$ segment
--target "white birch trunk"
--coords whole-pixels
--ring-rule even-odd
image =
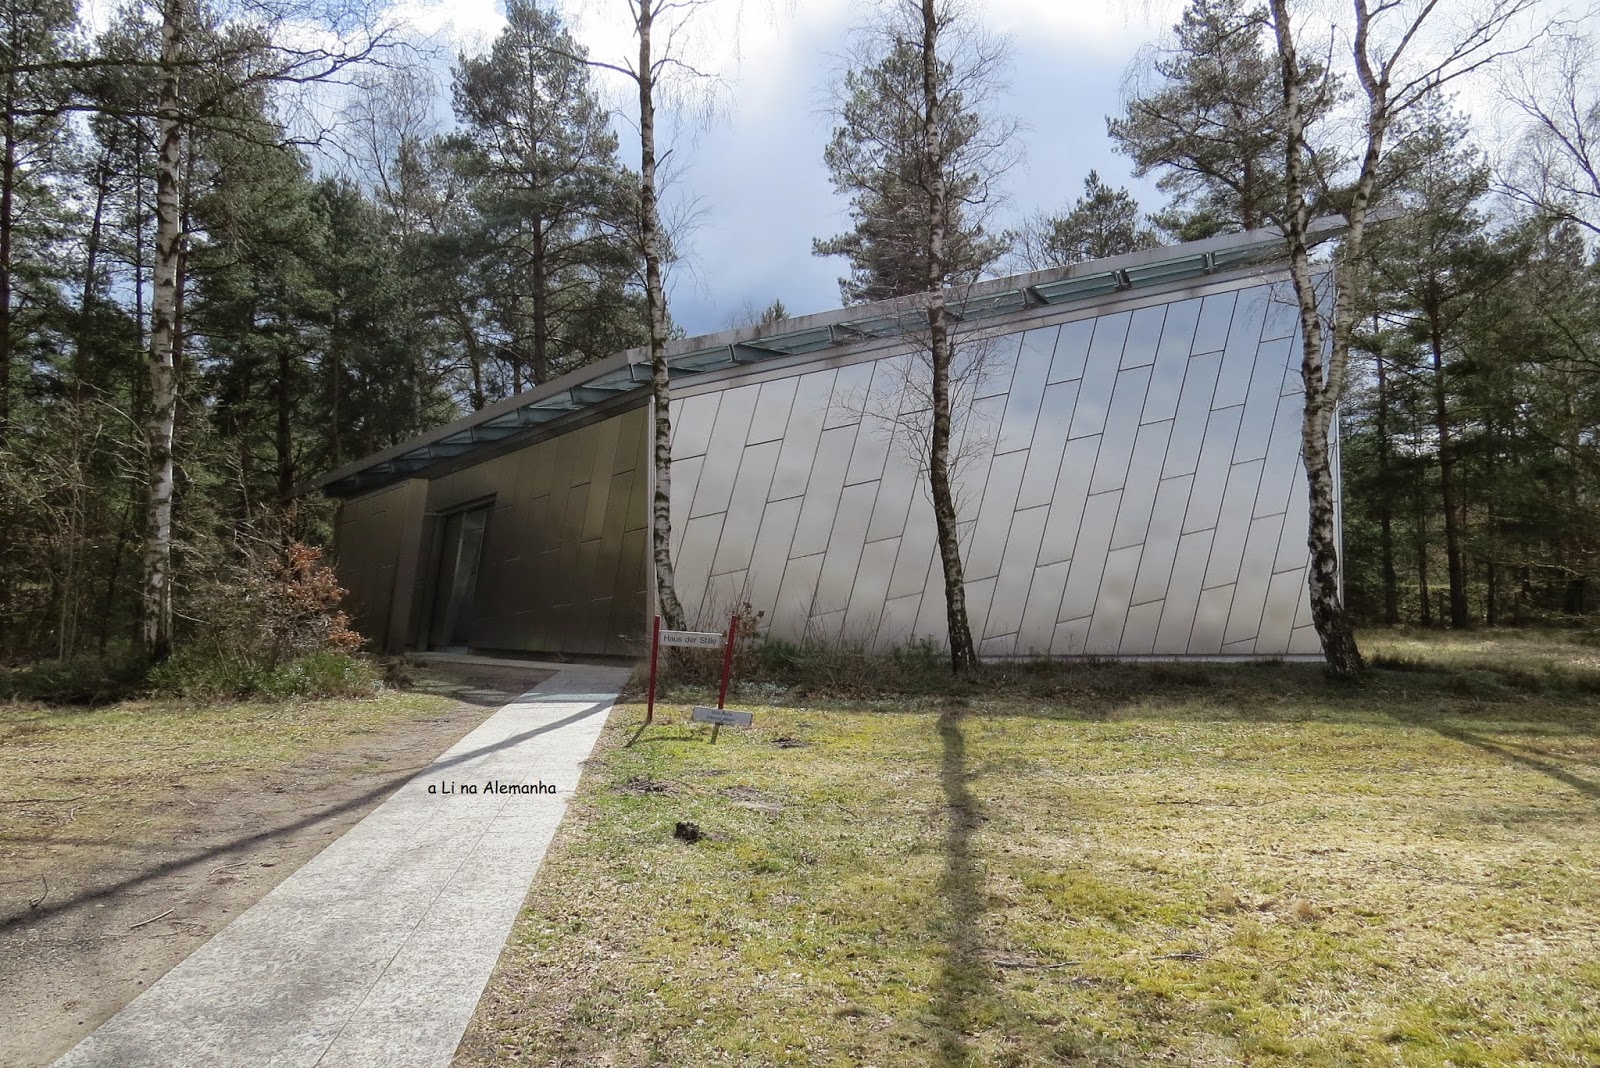
[[[668,327],[667,307],[662,274],[661,234],[657,194],[652,43],[653,0],[638,0],[637,19],[639,54],[637,77],[639,97],[641,152],[641,232],[646,270],[646,290],[650,324],[651,379],[654,408],[652,447],[654,486],[652,505],[652,540],[659,612],[670,629],[683,629],[688,621],[675,590],[675,576],[671,555],[671,458],[670,383],[666,354]]]
[[[147,428],[147,460],[149,468],[142,598],[142,646],[147,658],[162,659],[171,651],[171,607],[172,503],[174,488],[173,444],[177,398],[175,359],[180,231],[179,189],[182,133],[179,114],[179,70],[183,25],[182,0],[165,0],[163,7],[162,43],[158,108],[159,152],[157,164],[157,217],[149,365],[151,396]]]
[[[1349,228],[1333,269],[1335,290],[1327,358],[1324,363],[1324,333],[1306,237],[1309,220],[1305,150],[1305,112],[1300,90],[1299,65],[1285,0],[1270,0],[1281,65],[1286,126],[1286,236],[1302,329],[1302,383],[1306,394],[1302,426],[1302,451],[1310,498],[1308,540],[1311,559],[1308,580],[1312,617],[1330,673],[1337,677],[1355,677],[1365,669],[1342,598],[1334,479],[1331,465],[1330,428],[1345,382],[1354,309],[1354,275],[1359,259],[1367,207],[1383,138],[1380,110],[1375,107],[1369,122],[1367,151],[1350,209]]]
[[[927,316],[932,367],[932,420],[929,461],[930,492],[934,509],[938,547],[944,575],[948,634],[952,669],[959,672],[971,669],[977,660],[965,602],[964,577],[957,528],[957,518],[950,477],[951,400],[950,395],[951,345],[945,303],[945,190],[939,113],[937,0],[922,0],[922,56],[924,163],[928,179]]]

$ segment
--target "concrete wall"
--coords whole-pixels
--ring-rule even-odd
[[[1228,281],[1070,316],[983,342],[989,371],[960,407],[959,521],[971,622],[982,655],[1263,656],[1318,653],[1306,593],[1306,495],[1299,455],[1301,409],[1298,322],[1288,282]],[[918,380],[917,356],[899,354],[701,391],[679,402],[674,419],[673,533],[679,593],[692,617],[718,624],[735,602],[748,599],[776,636],[844,638],[882,648],[913,639],[945,640],[945,604],[915,411],[904,383]]]

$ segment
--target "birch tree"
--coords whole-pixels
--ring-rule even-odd
[[[1366,229],[1394,124],[1445,86],[1487,66],[1510,50],[1498,47],[1504,31],[1533,4],[1533,0],[1485,0],[1452,21],[1439,16],[1439,0],[1351,0],[1349,55],[1359,89],[1357,119],[1364,134],[1353,178],[1341,192],[1348,226],[1328,273],[1332,291],[1330,312],[1325,321],[1308,231],[1324,177],[1307,134],[1313,102],[1323,94],[1320,74],[1302,60],[1288,0],[1270,0],[1270,20],[1276,45],[1282,91],[1284,178],[1283,226],[1302,329],[1301,376],[1305,394],[1302,428],[1302,457],[1310,495],[1308,542],[1311,559],[1308,580],[1312,617],[1330,673],[1343,679],[1361,675],[1365,666],[1343,601],[1329,434],[1348,376],[1351,340],[1360,306]]]
[[[717,0],[624,0],[633,29],[637,54],[613,62],[576,52],[562,53],[625,78],[636,93],[640,153],[638,231],[644,270],[654,420],[651,443],[654,490],[651,505],[652,558],[659,612],[670,628],[681,629],[686,625],[685,613],[677,594],[671,547],[671,392],[666,350],[671,324],[664,274],[670,246],[660,207],[660,158],[657,141],[657,108],[664,93],[693,96],[692,86],[709,90],[717,79],[691,62],[684,49],[697,24],[718,6]]]
[[[941,152],[939,38],[949,21],[948,8],[942,21],[939,0],[921,0],[921,26],[920,45],[922,74],[924,167],[927,178],[927,318],[932,361],[933,425],[929,464],[929,478],[946,587],[947,621],[952,669],[958,672],[971,669],[976,663],[976,652],[965,603],[964,577],[956,526],[956,512],[950,477],[950,337],[945,305],[945,183]]]
[[[841,122],[824,156],[837,190],[851,195],[852,232],[814,245],[817,254],[849,256],[853,273],[839,284],[846,300],[906,299],[920,308],[928,383],[912,392],[926,396],[929,405],[925,460],[945,589],[948,640],[953,671],[967,671],[978,662],[966,606],[953,471],[953,392],[961,374],[945,290],[974,281],[1006,252],[1012,235],[990,233],[984,224],[999,200],[993,182],[1012,163],[1015,123],[991,117],[985,107],[998,90],[1007,56],[1003,45],[980,32],[970,11],[956,0],[886,0],[877,22],[862,31],[854,68],[844,76],[835,108]]]
[[[1592,31],[1560,26],[1543,46],[1512,65],[1502,90],[1525,118],[1519,141],[1509,160],[1503,186],[1513,198],[1552,218],[1569,220],[1587,229],[1591,240],[1600,239],[1600,43]]]
[[[236,110],[231,105],[242,96],[269,96],[273,88],[316,83],[368,58],[386,42],[386,32],[363,20],[351,9],[285,0],[278,6],[253,3],[216,16],[219,25],[203,32],[193,0],[160,0],[160,52],[153,69],[137,64],[156,81],[157,158],[152,307],[148,364],[150,398],[146,426],[148,476],[143,567],[141,645],[151,659],[165,658],[172,645],[173,500],[176,486],[173,453],[178,400],[177,343],[181,331],[180,310],[182,243],[181,171],[186,138],[193,129],[210,123],[237,136],[266,136],[267,130],[249,109]],[[313,29],[326,31],[328,44],[289,44]]]

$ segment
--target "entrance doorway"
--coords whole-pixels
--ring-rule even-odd
[[[468,644],[473,617],[477,578],[490,506],[484,505],[442,516],[440,546],[427,644],[429,649],[463,647]]]

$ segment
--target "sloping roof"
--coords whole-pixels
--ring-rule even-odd
[[[633,406],[648,392],[650,375],[648,346],[618,353],[399,444],[331,471],[301,488],[340,497],[354,496],[447,464],[453,468],[477,453],[485,454],[540,437],[616,408]],[[1283,257],[1284,247],[1281,231],[1264,229],[1147,250],[1116,257],[981,282],[949,293],[949,313],[961,324],[1001,325],[1005,317],[1044,306],[1088,306],[1128,291],[1245,270]],[[924,313],[911,301],[904,299],[855,306],[670,342],[666,354],[672,380],[783,358],[815,354],[819,360],[864,341],[906,334],[926,324]],[[1309,235],[1319,240],[1336,235],[1346,227],[1343,218],[1331,217],[1313,222]]]

